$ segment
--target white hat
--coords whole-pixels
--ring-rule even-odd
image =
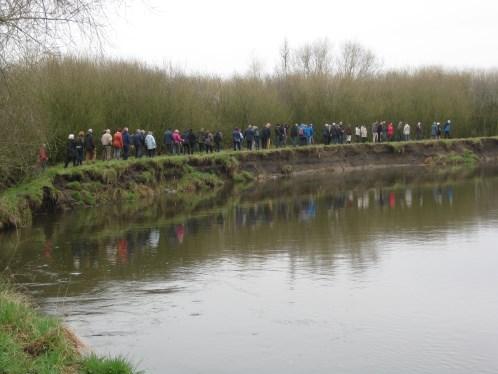
[[[70,140],[74,140],[74,134],[69,134],[68,139]]]

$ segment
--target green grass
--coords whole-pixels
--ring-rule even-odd
[[[84,358],[81,363],[81,367],[79,371],[82,374],[133,374],[138,372],[134,370],[128,361],[124,358],[118,357],[119,358],[106,357],[102,358],[93,354],[89,356]]]
[[[76,346],[74,338],[62,325],[57,319],[45,316],[36,311],[24,296],[17,293],[5,282],[0,280],[0,374],[22,374],[31,373],[42,374],[75,373],[102,374],[109,373],[124,374],[137,372],[127,361],[121,358],[100,358],[94,355],[86,357],[81,356]]]

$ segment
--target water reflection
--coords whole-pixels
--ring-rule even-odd
[[[398,240],[409,240],[409,236],[434,235],[434,228],[439,228],[444,232],[457,229],[468,230],[468,221],[487,214],[498,206],[493,192],[497,182],[494,177],[455,183],[438,181],[420,185],[384,184],[363,187],[359,184],[349,189],[321,183],[311,189],[307,183],[295,184],[287,194],[261,199],[266,193],[249,192],[227,206],[190,216],[141,220],[138,225],[126,224],[107,218],[106,223],[97,231],[93,225],[89,234],[87,213],[93,216],[93,211],[72,215],[56,223],[49,218],[25,233],[30,239],[16,244],[16,251],[10,256],[8,250],[3,252],[3,263],[8,258],[18,280],[29,285],[41,282],[54,285],[35,289],[43,295],[53,295],[59,291],[59,282],[80,273],[86,276],[67,291],[75,294],[94,288],[98,281],[109,277],[122,278],[173,276],[176,265],[190,266],[217,256],[221,258],[226,256],[255,261],[263,261],[281,251],[291,258],[298,258],[302,267],[304,263],[313,271],[332,271],[338,258],[349,258],[359,271],[378,260],[379,237],[398,236]],[[282,249],[277,243],[286,243]]]
[[[365,363],[355,366],[366,353],[375,351],[372,360],[383,372],[400,372],[404,368],[445,369],[437,357],[461,352],[450,361],[485,372],[488,367],[498,368],[498,363],[483,342],[498,338],[493,332],[483,338],[483,331],[498,331],[498,297],[491,286],[498,280],[493,265],[498,259],[493,249],[498,221],[497,177],[476,173],[461,179],[443,175],[422,179],[418,174],[398,175],[380,179],[364,173],[346,180],[330,177],[272,182],[252,188],[219,205],[219,199],[189,214],[169,214],[176,209],[167,203],[129,214],[126,206],[103,215],[94,209],[43,219],[19,236],[4,235],[0,261],[37,299],[46,311],[62,315],[97,351],[130,354],[153,372],[227,371],[217,363],[229,359],[235,372],[278,372],[282,369],[280,357],[287,362],[298,357],[285,371],[304,372],[315,366],[318,372],[367,372]],[[465,309],[461,295],[471,295],[476,315],[471,318],[451,312]],[[408,341],[429,366],[423,366],[409,348],[387,361],[383,359]],[[467,352],[461,341],[471,341],[481,349],[480,361]],[[206,351],[192,360],[185,353]],[[261,362],[261,366],[251,366],[250,362]]]

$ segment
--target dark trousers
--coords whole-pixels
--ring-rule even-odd
[[[76,157],[73,155],[66,155],[65,162],[65,166],[63,167],[67,168],[68,165],[71,161],[73,164],[73,166],[76,166]]]
[[[135,149],[135,157],[137,158],[141,158],[143,155],[143,151],[141,146],[136,146]]]
[[[233,147],[234,151],[239,150],[240,152],[241,148],[241,143],[239,142],[234,141],[233,143]]]
[[[183,146],[183,153],[186,154],[193,154],[193,146],[189,143],[184,143]]]

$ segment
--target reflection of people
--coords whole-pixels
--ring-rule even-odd
[[[117,241],[119,242],[118,243],[117,258],[119,262],[126,264],[128,261],[128,243],[126,239],[121,239]]]
[[[448,200],[450,205],[453,205],[453,189],[450,185],[450,188],[449,186],[447,190],[447,194]]]
[[[155,229],[153,230],[151,230],[149,234],[148,243],[150,246],[151,247],[155,249],[158,248],[160,239],[160,234],[159,230]]]
[[[175,227],[175,231],[177,239],[180,244],[183,243],[185,233],[185,229],[183,224],[180,224]]]
[[[389,194],[389,206],[390,208],[394,208],[396,204],[396,198],[394,192],[391,191]]]
[[[43,256],[47,258],[51,258],[52,254],[52,241],[50,240],[46,240],[43,249]]]
[[[412,207],[412,190],[409,188],[408,187],[405,191],[405,201],[406,205],[408,208]]]

